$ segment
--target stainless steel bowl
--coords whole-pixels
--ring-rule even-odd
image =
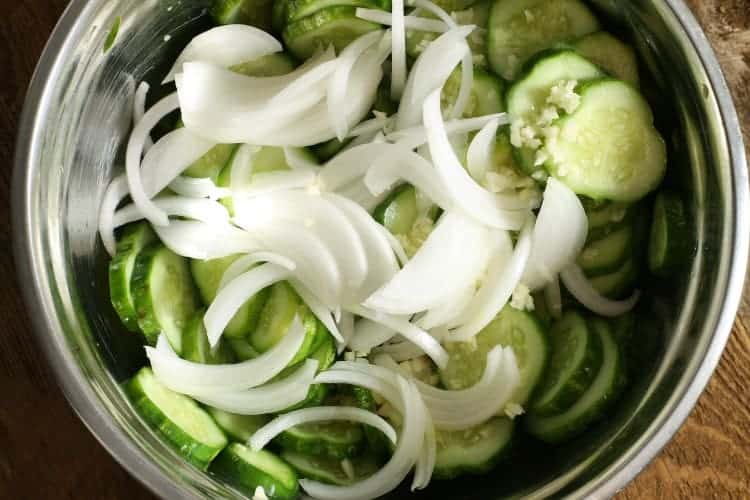
[[[144,361],[142,351],[121,329],[108,304],[104,258],[96,233],[98,207],[106,184],[121,163],[122,146],[129,128],[134,82],[158,75],[192,35],[206,26],[205,2],[186,0],[73,0],[47,45],[29,92],[19,136],[14,181],[15,248],[20,277],[36,333],[67,397],[89,429],[127,470],[162,497],[232,496],[234,492],[185,463],[137,417],[117,385]],[[537,450],[531,442],[527,446],[534,465],[509,464],[484,478],[445,483],[417,497],[483,500],[508,496],[602,498],[612,495],[637,475],[668,441],[688,415],[719,360],[738,307],[748,253],[748,183],[744,151],[737,117],[718,63],[706,39],[687,7],[679,0],[597,0],[596,5],[637,48],[662,97],[654,99],[663,132],[669,137],[673,187],[684,191],[690,202],[697,252],[679,280],[649,284],[638,327],[639,350],[647,353],[635,372],[633,383],[611,418],[574,443],[558,450]],[[122,22],[113,48],[105,53],[103,47],[111,26],[119,16]],[[409,494],[399,490],[391,498],[406,498]]]

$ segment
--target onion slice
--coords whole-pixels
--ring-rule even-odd
[[[317,370],[318,360],[308,359],[303,365],[288,376],[278,381],[239,391],[223,392],[215,390],[206,390],[188,395],[205,404],[225,411],[241,415],[258,415],[281,412],[305,400]]]
[[[282,51],[283,47],[279,41],[269,34],[262,30],[248,25],[236,24],[231,24],[211,29],[193,38],[178,57],[170,71],[162,83],[167,83],[173,81],[176,74],[181,72],[183,64],[187,62],[208,62],[225,68],[257,59],[263,56]]]
[[[255,252],[243,256],[234,261],[224,272],[219,283],[218,290],[222,289],[229,283],[254,267],[259,263],[266,262],[275,264],[290,271],[296,270],[296,264],[290,259],[277,253],[271,252]]]
[[[470,144],[467,153],[467,168],[472,177],[478,182],[483,181],[487,173],[492,167],[494,157],[496,141],[496,137],[499,126],[499,120],[493,119],[486,124],[474,138]]]
[[[218,202],[203,198],[189,198],[178,196],[163,196],[153,200],[155,205],[166,214],[170,216],[179,216],[214,224],[228,223],[229,215],[225,207]],[[130,204],[117,211],[114,215],[113,224],[115,228],[125,225],[143,218],[137,206]]]
[[[220,199],[228,196],[232,193],[229,189],[217,186],[210,178],[196,178],[184,176],[179,176],[170,182],[169,189],[179,195],[194,198],[206,198],[214,200]]]
[[[404,27],[411,30],[442,33],[446,31],[448,27],[443,21],[421,17],[410,15],[404,16]],[[393,25],[393,18],[391,13],[385,12],[379,9],[371,9],[359,7],[355,12],[357,18],[389,26]]]
[[[177,392],[195,394],[209,394],[213,391],[220,393],[245,390],[262,385],[280,373],[295,356],[304,342],[306,331],[299,318],[296,316],[285,336],[272,348],[255,359],[233,364],[208,365],[184,360],[176,356],[166,341],[162,342],[155,349],[149,346],[145,348],[155,374],[160,381]]]
[[[560,318],[562,314],[562,300],[559,276],[555,276],[547,285],[544,290],[544,294],[547,307],[552,317],[556,319]]]
[[[391,95],[392,99],[397,100],[401,98],[407,78],[406,43],[406,36],[404,16],[404,0],[392,0],[391,17],[392,17],[391,34],[391,44],[392,48],[391,63]]]
[[[291,285],[317,319],[321,321],[337,342],[342,345],[346,342],[336,323],[331,312],[322,301],[317,298],[303,283],[295,279],[288,280]]]
[[[258,240],[246,232],[228,224],[211,224],[199,221],[172,220],[168,226],[155,226],[154,229],[164,245],[179,255],[193,259],[204,260],[220,258],[239,253],[261,250]]]
[[[382,432],[389,440],[395,444],[397,440],[396,432],[391,425],[381,417],[369,411],[360,408],[341,406],[321,406],[312,408],[306,408],[281,415],[256,431],[248,442],[249,447],[256,451],[261,450],[277,436],[286,430],[299,425],[317,422],[344,421],[361,423],[375,428]]]
[[[552,177],[548,179],[541,208],[537,219],[532,238],[533,244],[527,267],[521,281],[533,291],[541,288],[548,283],[560,272],[575,262],[586,242],[588,231],[588,219],[579,198],[563,183]]]
[[[360,353],[369,354],[372,349],[386,342],[391,339],[396,335],[395,331],[377,322],[362,318],[356,322],[354,329],[354,333],[349,343],[349,348],[354,351]]]
[[[448,354],[438,341],[427,332],[421,329],[415,325],[404,319],[370,310],[364,307],[355,306],[349,308],[351,312],[362,317],[381,324],[390,329],[395,331],[422,349],[435,363],[441,369],[445,367],[449,358]]]
[[[245,302],[257,293],[267,287],[288,277],[291,271],[274,264],[269,263],[257,267],[237,277],[220,290],[206,311],[204,318],[204,322],[209,343],[214,348],[217,344],[225,328]]]
[[[627,299],[619,301],[606,298],[599,293],[588,280],[580,267],[574,264],[563,271],[560,276],[567,290],[585,307],[595,313],[607,317],[615,317],[626,313],[633,309],[637,303],[640,297],[640,292],[636,291]]]
[[[147,95],[150,89],[150,85],[144,81],[139,84],[134,95],[133,118],[133,124],[134,126],[144,117],[145,111]],[[147,152],[154,144],[149,134],[146,138],[144,144],[144,152]]]

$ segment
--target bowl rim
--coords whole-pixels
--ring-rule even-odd
[[[63,13],[44,48],[28,88],[18,129],[12,185],[13,250],[19,282],[29,284],[21,288],[36,340],[40,345],[68,402],[89,431],[120,465],[154,493],[165,498],[190,498],[190,491],[172,481],[153,461],[144,459],[142,450],[130,439],[102,406],[68,349],[52,304],[41,281],[32,243],[33,215],[29,204],[34,168],[39,158],[38,145],[45,126],[43,116],[51,101],[53,85],[60,73],[61,62],[70,57],[78,40],[86,28],[78,20],[97,8],[101,1],[72,0]],[[636,452],[627,454],[604,474],[582,485],[576,492],[590,498],[608,498],[621,489],[652,461],[683,424],[698,400],[718,364],[731,331],[741,299],[747,266],[750,235],[746,230],[750,205],[746,156],[739,119],[722,70],[708,39],[684,0],[657,0],[666,5],[675,16],[708,76],[720,113],[730,162],[733,210],[736,215],[732,231],[729,274],[716,329],[705,354],[680,400],[668,413],[668,419],[659,427],[650,426],[644,434],[646,445]]]

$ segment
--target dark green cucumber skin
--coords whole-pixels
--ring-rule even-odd
[[[329,484],[344,486],[353,484],[377,472],[380,468],[380,458],[370,454],[363,454],[349,459],[356,474],[354,478],[347,477],[341,468],[341,461],[337,459],[332,459],[325,457],[315,456],[284,450],[281,455],[298,473],[302,477]]]
[[[627,385],[627,379],[624,356],[620,347],[606,322],[599,318],[589,319],[591,328],[602,336],[609,336],[615,348],[612,354],[615,356],[614,377],[604,394],[590,407],[576,418],[548,432],[541,433],[536,430],[535,421],[540,421],[546,418],[558,418],[566,413],[545,417],[530,415],[525,420],[527,431],[536,438],[551,444],[559,444],[578,436],[598,420],[602,418],[617,400]]]
[[[558,342],[562,333],[554,330],[574,314],[587,331],[586,336],[587,347],[583,358],[572,374],[552,399],[543,404],[537,400],[531,403],[531,413],[540,416],[554,415],[566,410],[572,406],[588,388],[597,374],[602,362],[602,346],[597,334],[591,331],[583,317],[576,312],[568,312],[560,321],[553,325],[551,335],[552,351],[545,376],[545,380],[537,387],[537,399],[542,392],[548,376],[549,377],[555,353],[559,348]]]
[[[650,236],[648,260],[651,273],[659,277],[667,278],[676,274],[681,270],[688,267],[693,251],[687,212],[683,201],[677,193],[667,191],[663,191],[657,194],[653,210],[653,217]],[[667,235],[657,234],[657,217],[663,217],[664,229]],[[656,256],[656,245],[666,245],[663,256]],[[666,242],[660,241],[662,237],[666,237]]]
[[[588,241],[583,252],[579,257],[577,262],[587,276],[592,277],[604,275],[618,270],[622,265],[633,253],[633,249],[634,237],[632,229],[626,225],[618,230],[611,231],[607,235],[597,239]],[[585,258],[585,252],[593,246],[597,246],[604,243],[609,238],[621,237],[620,232],[628,231],[627,240],[625,244],[617,250],[616,254],[603,255],[590,258]]]
[[[190,463],[202,470],[206,470],[210,464],[221,450],[199,443],[175,425],[164,425],[168,420],[165,414],[147,399],[143,395],[137,375],[123,384],[123,390],[131,401],[133,407],[150,426],[160,433],[177,452]],[[191,445],[184,444],[191,443]]]
[[[250,498],[254,496],[257,487],[262,487],[269,500],[296,500],[299,496],[299,486],[296,480],[293,488],[284,485],[269,474],[245,462],[231,449],[235,446],[243,446],[236,443],[230,445],[215,458],[211,465],[211,472],[218,477],[225,480]],[[291,471],[296,479],[296,472],[290,467]]]
[[[146,222],[129,226],[125,229],[117,244],[117,252],[110,262],[108,271],[111,302],[126,329],[132,332],[140,332],[137,315],[131,289],[131,281],[137,255],[147,246],[156,240],[156,235]]]
[[[150,295],[150,272],[152,260],[160,251],[169,251],[159,242],[146,247],[137,257],[133,273],[132,288],[139,326],[150,345],[155,345],[158,337],[162,332],[162,327],[158,321],[156,312],[153,308],[154,304],[153,299]],[[198,295],[191,278],[189,284],[194,303],[197,310]]]
[[[224,338],[219,339],[219,343],[214,350],[210,347],[204,325],[203,320],[205,313],[205,309],[200,309],[191,320],[186,327],[183,334],[182,351],[182,358],[193,362],[205,364],[227,364],[235,362],[235,357],[233,352],[226,343]]]
[[[469,475],[483,475],[494,469],[501,463],[510,457],[519,440],[517,425],[514,420],[510,438],[506,442],[491,459],[479,464],[469,464],[447,468],[443,468],[436,466],[433,472],[433,478],[437,480],[450,480]]]
[[[210,14],[216,24],[220,25],[229,24],[246,24],[258,27],[266,31],[270,31],[272,26],[272,16],[273,0],[216,0],[210,10]]]

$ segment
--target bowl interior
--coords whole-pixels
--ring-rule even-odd
[[[44,84],[37,81],[29,106],[37,106],[26,132],[34,143],[26,171],[19,174],[23,199],[15,204],[23,217],[19,248],[27,256],[26,277],[32,280],[37,325],[68,396],[100,439],[133,473],[165,496],[231,495],[235,493],[208,476],[187,465],[142,422],[129,405],[118,385],[146,362],[138,340],[122,328],[108,301],[106,274],[107,259],[96,234],[98,208],[107,183],[123,168],[123,148],[130,128],[133,94],[138,81],[151,82],[150,103],[174,89],[157,84],[176,55],[193,35],[210,26],[202,0],[125,0],[115,1],[74,2],[54,37],[41,65],[47,73]],[[654,437],[661,428],[675,428],[687,414],[680,401],[696,397],[704,382],[692,384],[708,363],[711,371],[728,333],[722,314],[732,307],[730,272],[735,251],[736,181],[732,173],[725,119],[719,111],[714,84],[683,26],[685,14],[666,2],[597,0],[594,8],[609,21],[606,28],[627,39],[640,52],[644,92],[654,108],[657,124],[669,144],[669,186],[683,193],[689,202],[696,256],[679,277],[669,281],[646,280],[638,320],[631,384],[610,418],[570,444],[552,449],[522,437],[511,460],[485,476],[440,483],[412,496],[403,488],[387,498],[486,499],[525,495],[540,497],[567,494],[605,496],[631,478],[661,446],[670,433]],[[116,20],[120,26],[112,47],[104,51],[105,42]]]

